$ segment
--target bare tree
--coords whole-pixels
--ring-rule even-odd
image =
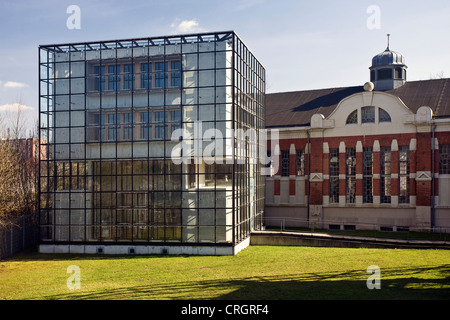
[[[12,218],[36,212],[37,206],[37,178],[38,158],[34,156],[34,150],[36,141],[32,139],[25,139],[25,121],[23,111],[18,102],[16,111],[8,111],[5,118],[0,117],[0,124],[5,124],[0,141],[0,226],[9,224]]]

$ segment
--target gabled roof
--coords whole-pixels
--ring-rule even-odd
[[[337,106],[341,100],[351,95],[364,91],[363,86],[348,87],[289,92],[266,94],[266,102],[265,111],[266,127],[278,127],[307,126],[310,122],[311,116],[317,113],[321,113],[327,118]],[[384,92],[397,96],[415,113],[422,106],[429,106],[433,111],[435,117],[450,117],[450,78],[445,79],[427,80],[406,82],[406,84],[399,88],[385,91]]]

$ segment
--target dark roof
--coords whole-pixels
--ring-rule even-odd
[[[363,86],[355,86],[353,87],[346,87],[278,93],[266,94],[266,127],[278,127],[301,126],[309,125],[312,114],[321,113],[326,117],[330,115],[342,99],[354,94],[364,91]],[[450,116],[450,79],[443,79],[414,81],[408,82],[403,86],[396,89],[383,91],[399,97],[406,105],[410,109],[415,113],[420,106],[429,106],[436,117]]]

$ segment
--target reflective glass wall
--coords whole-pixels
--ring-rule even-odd
[[[233,32],[181,36],[45,46],[39,48],[40,105],[39,110],[40,140],[47,157],[40,164],[40,231],[42,243],[176,243],[193,244],[206,243],[233,245],[248,237],[252,229],[261,227],[263,205],[264,179],[259,173],[258,148],[260,130],[264,128],[264,69],[256,59]],[[235,136],[239,128],[243,134]]]

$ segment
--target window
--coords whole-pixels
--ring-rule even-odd
[[[439,174],[450,174],[450,144],[441,144],[439,147]]]
[[[120,65],[109,65],[108,68],[108,90],[115,91],[120,90]]]
[[[374,123],[375,121],[375,108],[371,106],[369,107],[362,107],[361,110],[361,122],[364,123]]]
[[[88,113],[87,141],[113,141],[130,140],[134,139],[134,112],[123,112],[121,113]]]
[[[305,166],[304,151],[302,150],[297,150],[296,153],[296,174],[297,176],[301,176],[305,175]]]
[[[152,139],[152,124],[151,126],[152,120],[152,112],[140,112],[140,138],[143,139],[147,140]]]
[[[93,77],[88,85],[88,91],[102,91],[107,90],[111,91],[126,90],[136,90],[136,84],[135,80],[136,74],[136,66],[140,73],[140,89],[165,88],[174,88],[181,88],[181,60],[174,60],[172,61],[147,62],[137,63],[123,63],[118,60],[118,64],[96,65],[92,65],[92,73]]]
[[[88,113],[87,141],[127,141],[137,139],[143,140],[166,139],[171,139],[168,134],[181,127],[181,109],[171,109],[164,111],[148,111],[109,113],[102,114],[98,113]],[[135,123],[138,125],[136,129]]]
[[[134,90],[135,88],[134,84],[135,78],[135,74],[134,76],[135,71],[134,64],[125,64],[124,67],[124,77],[123,75],[124,81],[124,90]]]
[[[171,64],[171,87],[174,87],[179,88],[181,85],[181,72],[180,74],[181,66],[181,62],[179,61],[172,61]]]
[[[157,111],[159,112],[155,112],[155,124],[156,122],[155,129],[155,138],[158,139],[163,139],[167,138],[167,112],[161,111]]]
[[[281,176],[289,176],[289,168],[290,164],[289,160],[290,156],[289,150],[282,150],[281,153]]]
[[[355,203],[356,195],[356,149],[354,148],[346,148],[346,203]]]
[[[363,203],[373,203],[373,189],[372,185],[373,163],[373,149],[370,147],[363,149]]]
[[[400,146],[398,151],[399,159],[398,164],[399,162],[399,203],[409,203],[409,146]]]
[[[152,87],[152,63],[141,63],[141,88],[146,89],[151,89]]]
[[[391,122],[391,118],[388,112],[381,108],[379,108],[379,122]]]
[[[271,157],[272,153],[271,155],[271,150],[267,150],[267,159],[266,157],[267,165],[266,163],[265,167],[270,169],[272,166]],[[271,173],[270,175],[272,175]]]
[[[94,66],[94,73],[96,76],[94,82],[94,90],[97,91],[105,91],[106,87],[105,68],[105,66]]]
[[[92,113],[88,113],[87,122],[88,120],[87,136],[87,140],[90,141],[97,141],[102,140],[102,141],[106,140],[105,123],[106,125],[106,114]]]
[[[128,112],[123,114],[123,140],[132,140],[134,137],[133,115],[135,115],[131,112]]]
[[[403,76],[403,69],[400,67],[398,67],[394,69],[394,78],[397,79],[401,79],[405,78]]]
[[[337,148],[332,148],[329,152],[329,182],[330,180],[329,201],[331,203],[339,203],[339,149]]]
[[[358,110],[354,110],[348,117],[346,121],[346,124],[357,124],[358,122]]]
[[[391,203],[391,152],[390,147],[380,147],[380,167],[381,171],[380,180],[380,203]]]
[[[107,114],[107,123],[106,121],[107,129],[107,135],[106,140],[111,141],[113,141],[117,139],[117,128],[118,118],[118,114],[112,113],[111,114]]]
[[[392,79],[392,69],[382,69],[378,70],[378,80],[383,80]]]
[[[181,110],[172,110],[174,111],[170,111],[171,120],[170,121],[171,128],[170,129],[171,134],[176,130],[180,128],[181,128]]]
[[[376,81],[375,70],[371,70],[370,75],[370,81],[372,82]]]
[[[166,62],[156,62],[155,65],[155,88],[167,88],[168,76],[167,72],[168,68],[168,63]]]

